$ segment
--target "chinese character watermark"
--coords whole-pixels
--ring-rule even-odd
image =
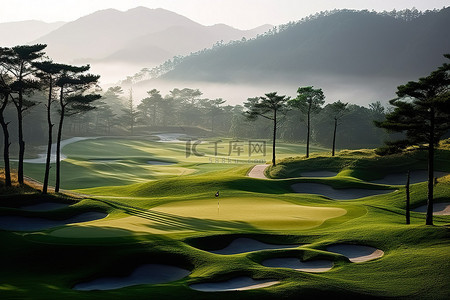
[[[240,157],[247,155],[249,158],[256,155],[266,157],[266,141],[260,140],[250,140],[247,142],[240,140],[231,140],[227,142],[220,140],[205,142],[198,140],[194,141],[190,140],[186,142],[186,159],[192,156],[199,157],[207,156],[206,153],[199,151],[198,146],[206,143],[210,146],[204,148],[212,149],[213,154],[209,156],[209,161],[216,163],[255,163],[263,162],[263,160],[254,160],[250,159],[246,160],[242,159],[240,160],[233,157]]]

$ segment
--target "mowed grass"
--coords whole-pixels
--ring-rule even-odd
[[[179,167],[195,170],[190,174],[156,176],[149,180],[135,180],[131,185],[122,185],[104,187],[97,185],[91,188],[75,190],[91,196],[73,206],[48,213],[31,213],[15,209],[23,199],[23,195],[9,200],[10,208],[0,208],[0,214],[59,216],[72,214],[74,210],[94,209],[107,211],[110,215],[106,219],[27,233],[0,231],[0,237],[6,246],[0,247],[0,255],[7,258],[0,269],[0,295],[5,298],[64,299],[147,299],[151,297],[157,299],[312,299],[320,296],[351,299],[448,299],[450,292],[450,247],[449,216],[434,216],[434,226],[425,226],[425,214],[411,212],[411,225],[405,225],[405,188],[401,186],[375,185],[364,181],[383,176],[394,171],[403,171],[411,167],[423,168],[427,161],[422,152],[412,152],[383,158],[374,155],[372,150],[345,151],[335,158],[320,152],[309,158],[286,158],[294,155],[289,152],[270,173],[274,178],[280,169],[278,179],[255,179],[246,177],[250,164],[214,164],[203,161],[206,157],[193,157],[199,162],[191,161],[182,154],[184,145],[163,145],[180,154],[170,158],[178,163],[164,168]],[[145,263],[164,263],[186,268],[192,272],[188,277],[171,283],[134,286],[117,290],[84,292],[71,289],[76,283],[99,277],[122,277],[131,273],[134,268]],[[331,185],[337,188],[392,188],[392,193],[353,200],[337,201],[318,195],[294,194],[290,188],[293,183],[312,181]],[[267,288],[240,292],[208,293],[191,290],[188,284],[227,280],[239,276],[250,276],[256,279],[274,279],[281,283]],[[262,260],[278,257],[296,257],[304,261],[326,259],[334,262],[333,269],[324,273],[314,274],[287,269],[263,267]],[[301,244],[301,246],[287,250],[269,250],[231,255],[217,255],[208,251],[222,248],[237,237],[252,238],[263,242],[277,244]],[[327,246],[340,243],[372,246],[385,251],[382,258],[363,263],[352,263],[344,256],[326,251]],[[427,183],[420,183],[411,185],[411,200],[413,208],[425,204],[427,197]],[[450,202],[450,178],[445,176],[436,183],[434,196],[437,202]],[[298,174],[304,170],[325,170],[339,171],[338,176],[331,178],[299,178]],[[450,151],[441,148],[438,152],[439,169],[449,171]],[[148,141],[128,141],[134,146],[135,155],[131,160],[148,157],[142,154]],[[94,148],[89,155],[67,156],[80,162],[92,160]],[[152,157],[160,160],[169,159],[163,151]],[[99,150],[97,158],[103,158]],[[214,196],[220,190],[219,199]]]
[[[321,207],[303,206],[277,199],[267,198],[241,197],[243,198],[224,198],[221,202],[216,199],[209,199],[172,202],[154,207],[147,211],[134,211],[135,216],[129,216],[112,220],[89,222],[84,225],[72,226],[54,231],[50,234],[59,237],[98,237],[143,234],[147,233],[168,235],[193,234],[200,232],[217,233],[235,231],[273,231],[277,232],[309,229],[320,226],[326,220],[342,216],[347,213],[347,209],[332,207]]]
[[[126,185],[154,180],[193,174],[201,174],[213,171],[224,171],[239,165],[252,165],[256,162],[261,164],[271,160],[271,151],[270,142],[266,141],[266,147],[261,148],[266,152],[250,153],[248,141],[240,141],[236,144],[238,148],[234,149],[235,141],[231,139],[205,139],[196,146],[193,141],[187,151],[186,142],[162,143],[145,138],[139,139],[100,138],[96,139],[79,141],[65,146],[61,151],[68,158],[61,162],[61,187],[68,190],[93,187]],[[300,154],[305,152],[305,145],[283,143],[279,142],[277,150],[278,158],[288,157],[295,153]],[[44,175],[44,164],[25,163],[25,174],[42,182]],[[54,184],[54,176],[55,164],[51,165],[50,185]],[[319,147],[312,147],[311,152],[326,150]],[[155,161],[170,164],[166,165],[153,164]]]

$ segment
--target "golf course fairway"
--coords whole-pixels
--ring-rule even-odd
[[[26,162],[26,175],[35,180],[11,189],[0,186],[0,220],[45,220],[49,226],[6,227],[0,230],[2,266],[0,270],[0,299],[36,299],[40,300],[81,299],[249,299],[253,300],[338,298],[353,299],[448,299],[450,294],[450,215],[442,213],[450,202],[450,143],[443,144],[436,150],[435,163],[440,175],[435,181],[433,195],[436,213],[433,217],[433,226],[425,225],[425,214],[419,209],[427,204],[427,182],[419,181],[410,185],[410,224],[406,224],[406,187],[395,182],[373,183],[392,174],[405,174],[409,170],[427,170],[427,155],[419,149],[393,155],[379,156],[372,150],[342,150],[333,157],[325,149],[315,148],[309,158],[304,157],[304,146],[280,142],[277,166],[259,161],[255,163],[236,157],[229,161],[215,158],[208,142],[197,145],[205,157],[186,156],[184,143],[179,141],[138,138],[116,138],[80,139],[63,147],[62,192],[43,195],[39,190],[43,164]],[[350,196],[343,200],[326,196],[322,190],[314,192],[292,188],[306,184],[349,192]],[[86,213],[95,213],[103,218],[87,218],[74,223],[67,220]],[[351,194],[353,190],[377,192],[371,195]],[[256,165],[260,166],[255,174],[250,172]]]

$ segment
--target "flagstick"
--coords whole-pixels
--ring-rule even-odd
[[[218,213],[219,215],[220,205],[220,197],[218,197]]]

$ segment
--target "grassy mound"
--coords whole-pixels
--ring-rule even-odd
[[[386,156],[380,156],[376,155],[374,150],[362,149],[364,150],[345,150],[338,152],[336,156],[332,157],[328,155],[314,154],[308,159],[303,157],[287,158],[279,162],[276,167],[271,167],[266,171],[268,176],[275,179],[300,177],[301,172],[323,170],[338,172],[338,176],[349,176],[368,181],[381,178],[393,172],[406,172],[409,170],[423,170],[427,169],[427,152],[423,150],[410,150],[403,153]],[[435,157],[435,167],[436,171],[446,171],[450,170],[450,149],[442,147],[436,150]]]

